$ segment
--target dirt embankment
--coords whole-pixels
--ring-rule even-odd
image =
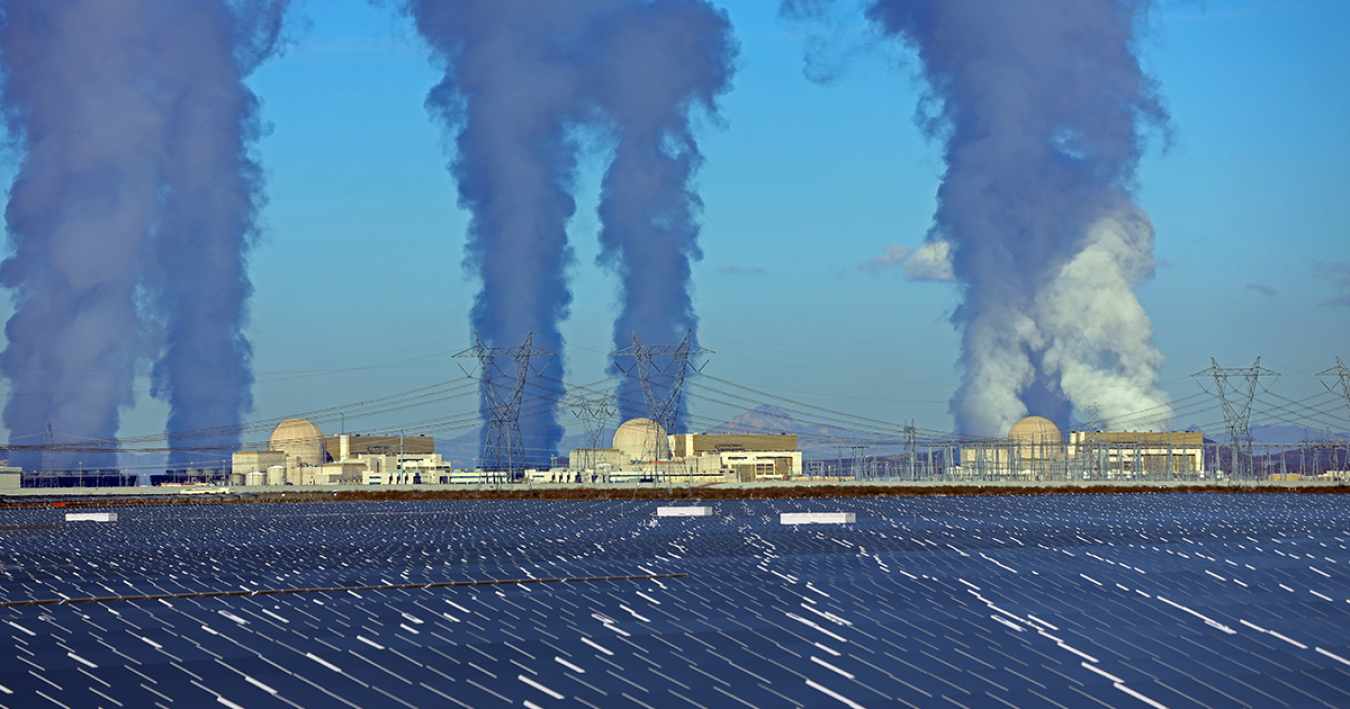
[[[1349,494],[1350,485],[1271,486],[1267,485],[1242,485],[1052,484],[1038,485],[960,484],[928,485],[856,484],[771,485],[720,485],[632,487],[603,487],[563,486],[439,487],[419,489],[372,489],[241,491],[186,495],[156,494],[63,495],[58,492],[42,496],[0,496],[0,508],[63,507],[67,508],[154,505],[407,501],[462,500],[615,500],[694,501],[828,498],[1086,494],[1220,493],[1225,494],[1282,493],[1287,494]]]

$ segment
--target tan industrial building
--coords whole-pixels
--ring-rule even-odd
[[[344,434],[325,437],[326,450],[330,460],[337,461],[365,455],[388,455],[429,456],[435,453],[434,437],[422,435],[412,436],[368,434]]]
[[[722,471],[734,471],[737,481],[750,481],[769,478],[785,479],[802,474],[802,455],[798,448],[798,437],[794,434],[679,434],[671,437],[673,457],[687,459],[716,459]]]
[[[1203,434],[1197,431],[1189,432],[1074,432],[1070,433],[1068,449],[1070,457],[1084,464],[1080,467],[1101,473],[1105,478],[1159,477],[1193,477],[1204,471],[1204,453]]]

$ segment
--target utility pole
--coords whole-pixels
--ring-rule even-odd
[[[1249,422],[1251,406],[1262,377],[1275,378],[1279,376],[1276,372],[1261,367],[1259,356],[1251,368],[1223,368],[1212,358],[1212,367],[1191,375],[1198,380],[1202,389],[1218,397],[1223,408],[1228,437],[1231,445],[1232,460],[1231,475],[1243,480],[1251,477],[1252,449],[1252,438]],[[1214,392],[1206,388],[1201,377],[1212,377],[1214,381]],[[1239,381],[1230,383],[1230,379]]]
[[[487,405],[488,431],[484,439],[480,464],[484,469],[513,478],[526,466],[526,460],[519,422],[525,382],[531,371],[531,360],[552,358],[553,353],[532,345],[532,333],[528,333],[520,347],[488,347],[476,333],[475,345],[453,356],[456,358],[472,358],[477,360],[477,370],[483,396]]]

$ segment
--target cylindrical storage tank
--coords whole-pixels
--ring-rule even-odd
[[[267,471],[266,480],[266,485],[284,485],[286,482],[286,470],[284,466],[277,465],[269,467]]]
[[[245,474],[245,486],[260,486],[265,484],[266,480],[266,474],[259,471],[255,471]]]
[[[245,484],[245,474],[241,473],[232,473],[230,476],[230,485],[237,486]]]

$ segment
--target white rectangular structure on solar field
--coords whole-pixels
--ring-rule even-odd
[[[65,516],[65,521],[82,521],[111,522],[117,520],[117,513],[113,512],[87,512],[83,513],[69,512]]]
[[[806,524],[840,524],[855,523],[857,514],[850,512],[808,512],[806,513],[780,513],[780,523],[785,525]]]
[[[657,508],[657,517],[705,517],[712,516],[712,508],[707,506],[663,506]]]

